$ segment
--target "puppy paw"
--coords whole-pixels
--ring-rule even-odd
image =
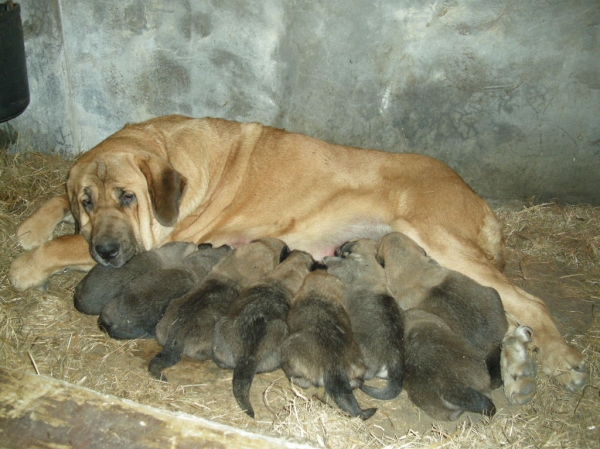
[[[504,393],[510,403],[522,405],[529,403],[534,397],[536,389],[536,380],[537,370],[535,362],[530,356],[527,350],[527,345],[531,340],[533,333],[532,329],[526,326],[519,326],[513,331],[509,331],[504,338],[502,347],[501,364],[502,376],[504,387]]]
[[[24,253],[13,261],[10,266],[8,274],[8,279],[15,289],[22,291],[31,288],[37,287],[43,289],[49,276],[52,274],[47,272],[37,263],[35,250]]]

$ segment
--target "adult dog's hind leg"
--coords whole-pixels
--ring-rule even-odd
[[[12,285],[19,290],[42,286],[50,276],[66,268],[87,271],[91,269],[96,263],[92,258],[89,252],[89,246],[86,240],[80,234],[61,236],[42,244],[36,248],[21,255],[12,262],[9,270],[8,277]]]
[[[68,195],[64,194],[50,199],[40,206],[33,214],[20,224],[17,230],[17,236],[19,243],[25,250],[29,250],[39,246],[53,237],[54,230],[59,223],[66,221],[72,222],[73,218],[70,209],[70,205]]]
[[[502,349],[501,362],[500,362],[505,395],[511,404],[526,404],[532,400],[536,389],[536,365],[529,355],[527,349],[527,344],[532,340],[532,329],[526,326],[519,326],[512,322],[508,331],[503,340]]]

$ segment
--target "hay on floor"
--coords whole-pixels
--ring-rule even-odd
[[[0,341],[0,366],[42,374],[148,405],[175,411],[182,411],[238,427],[267,434],[308,440],[318,447],[337,448],[347,447],[368,448],[389,447],[406,448],[439,447],[453,448],[533,447],[596,447],[600,438],[600,402],[598,372],[600,365],[600,311],[593,308],[595,316],[584,317],[590,328],[582,332],[566,327],[567,339],[584,353],[590,373],[591,384],[580,394],[570,394],[556,385],[547,376],[539,375],[538,393],[532,403],[522,407],[509,407],[498,390],[493,394],[500,411],[492,420],[467,415],[456,423],[433,422],[412,405],[404,393],[394,401],[375,401],[358,392],[357,397],[364,407],[379,407],[377,414],[367,422],[349,418],[329,405],[319,389],[305,390],[292,387],[281,371],[257,376],[252,391],[257,417],[255,422],[239,410],[231,393],[231,372],[218,369],[213,363],[186,361],[169,372],[170,384],[154,380],[146,372],[148,360],[159,350],[154,342],[145,340],[125,341],[111,340],[97,328],[95,317],[80,314],[73,308],[72,295],[82,273],[68,272],[54,276],[47,291],[16,292],[8,283],[7,274],[11,260],[21,253],[15,238],[16,226],[45,199],[64,192],[64,180],[71,163],[57,155],[32,153],[12,155],[0,151]],[[496,210],[504,222],[508,248],[508,274],[519,286],[543,289],[550,279],[561,287],[561,293],[576,301],[600,305],[600,208],[583,205],[571,206],[550,203],[525,207],[503,207]],[[73,232],[73,228],[65,225],[59,229],[59,233]]]

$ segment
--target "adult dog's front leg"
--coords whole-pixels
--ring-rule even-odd
[[[11,264],[8,275],[11,284],[18,290],[24,290],[29,288],[42,286],[50,276],[66,268],[86,271],[91,269],[96,264],[89,252],[89,245],[82,235],[65,235],[54,239],[42,244],[36,248],[23,254],[14,260]]]
[[[518,296],[512,297],[508,296],[506,303],[503,296],[503,303],[507,312],[518,320],[522,324],[531,325],[533,332],[532,344],[538,351],[537,359],[540,363],[544,373],[555,377],[557,381],[567,389],[574,392],[581,390],[588,383],[588,375],[585,361],[581,353],[574,347],[565,343],[556,326],[545,304],[539,299],[515,286],[514,288]]]
[[[59,196],[54,197],[44,203],[29,217],[17,228],[17,236],[19,243],[26,251],[37,247],[51,239],[55,229],[58,224],[64,221],[68,221],[72,222],[73,218],[71,214],[68,195],[64,194]]]
[[[533,331],[531,347],[537,349],[537,359],[540,363],[543,372],[552,376],[569,391],[579,391],[587,384],[588,376],[585,361],[582,354],[575,348],[564,341],[556,326],[548,309],[542,300],[526,292],[513,284],[474,247],[465,247],[463,243],[457,243],[441,250],[435,247],[425,248],[429,255],[444,266],[452,268],[464,274],[483,285],[495,288],[500,295],[505,312],[517,323],[523,326],[529,326]],[[524,391],[516,392],[513,399],[528,397],[530,393],[528,382],[518,382],[524,387]],[[519,375],[523,378],[529,377],[529,373],[524,372]],[[461,249],[453,252],[452,247]]]

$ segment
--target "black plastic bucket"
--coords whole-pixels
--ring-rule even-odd
[[[0,4],[0,123],[7,121],[20,115],[27,107],[30,101],[23,33],[19,4],[10,1]]]

